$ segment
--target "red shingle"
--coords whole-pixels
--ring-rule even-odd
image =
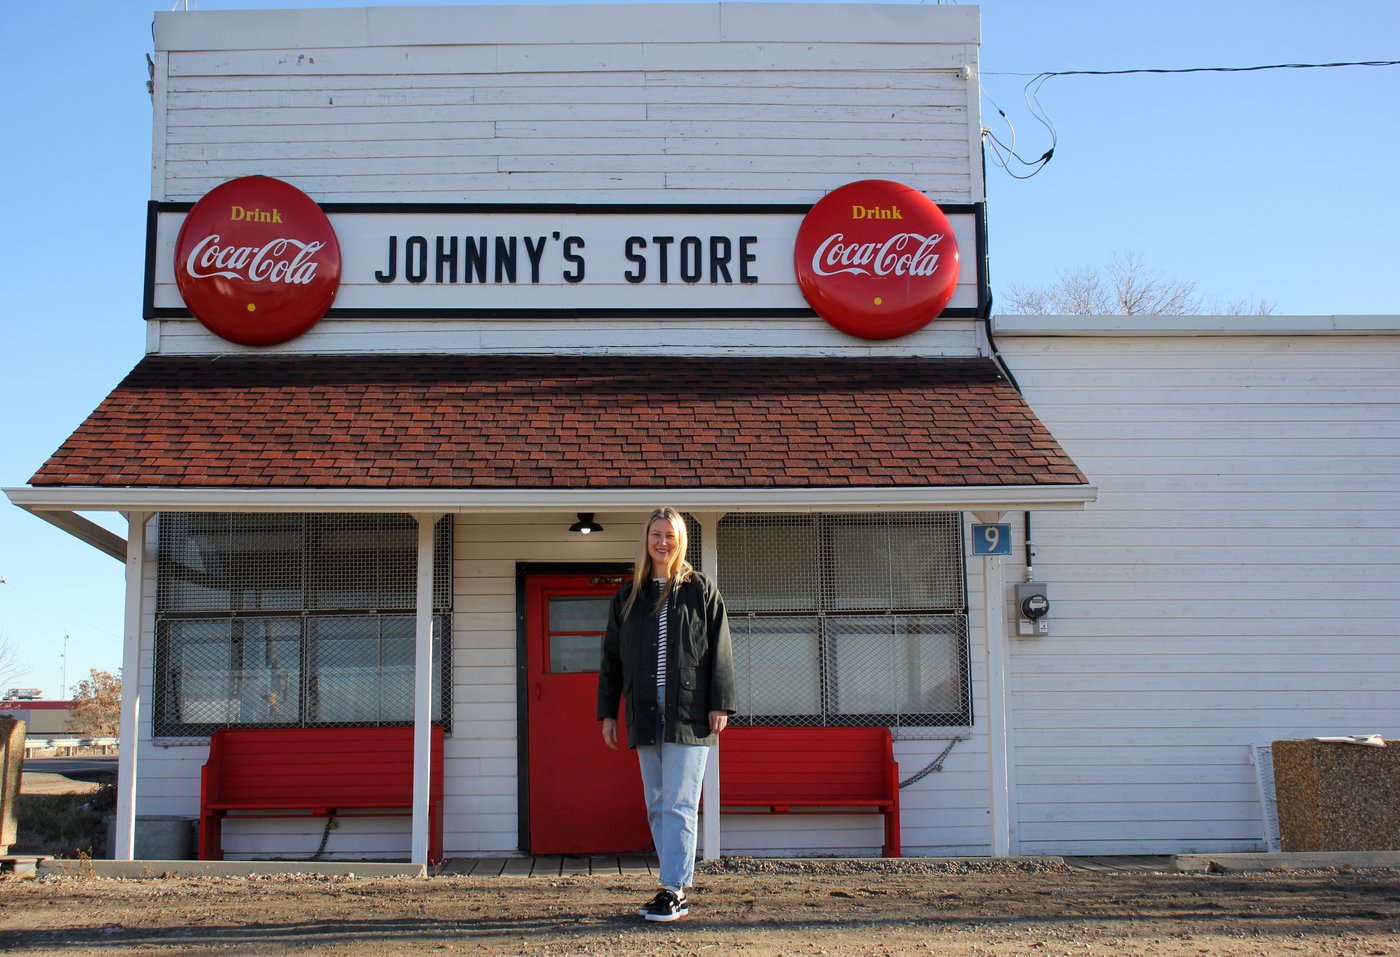
[[[183,358],[145,358],[32,478],[31,485],[464,488],[637,487],[828,487],[1083,484],[1084,476],[992,363],[982,359],[879,359],[568,356],[447,356]]]

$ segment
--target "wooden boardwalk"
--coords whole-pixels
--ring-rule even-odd
[[[431,871],[436,875],[467,875],[483,877],[508,876],[526,876],[533,877],[655,875],[658,869],[657,859],[653,856],[631,856],[600,855],[596,856],[559,856],[464,858],[450,859]]]
[[[1145,855],[1131,856],[1123,856],[1073,857],[1063,857],[1065,864],[1073,869],[1104,872],[1120,872],[1137,871],[1155,872],[1160,871],[1173,872],[1178,870],[1174,857],[1170,855]]]

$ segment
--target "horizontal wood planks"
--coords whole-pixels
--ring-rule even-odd
[[[1033,408],[1101,492],[1084,513],[1033,516],[1036,577],[1051,584],[1051,634],[1044,639],[1015,642],[1011,650],[1016,824],[1021,852],[1061,854],[1248,851],[1263,848],[1264,828],[1249,750],[1253,742],[1344,733],[1400,734],[1400,653],[1394,641],[1400,587],[1400,337],[1291,320],[1251,317],[1260,334],[1190,334],[1199,321],[1155,319],[1115,336],[1104,319],[1094,335],[1035,335],[1025,329],[997,336],[1000,347]]]
[[[157,195],[166,200],[196,199],[225,179],[255,172],[287,179],[320,200],[578,202],[588,198],[630,202],[813,202],[840,183],[863,178],[899,178],[947,203],[981,199],[976,147],[980,122],[972,77],[977,65],[977,22],[965,12],[930,8],[868,8],[859,18],[840,6],[773,11],[658,7],[558,9],[531,34],[517,34],[511,10],[482,8],[455,26],[432,29],[411,10],[374,11],[368,21],[329,11],[268,12],[237,17],[156,18],[160,64],[157,136]],[[216,40],[200,32],[223,20]]]

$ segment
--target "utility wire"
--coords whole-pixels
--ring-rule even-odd
[[[1400,60],[1375,60],[1371,61],[1349,61],[1322,63],[1297,63],[1258,65],[1243,67],[1144,68],[1113,70],[1091,70],[1045,71],[1039,73],[983,71],[984,76],[1020,76],[1043,77],[1085,75],[1098,76],[1140,74],[1179,74],[1209,72],[1254,72],[1281,69],[1313,69],[1355,67],[1379,67],[1400,66]]]
[[[1023,157],[1015,150],[1016,131],[1007,114],[987,95],[987,99],[1010,130],[1010,141],[1005,142],[989,129],[982,130],[984,137],[991,149],[995,163],[1015,179],[1029,179],[1043,170],[1053,156],[1059,138],[1055,126],[1039,100],[1039,91],[1051,77],[1081,76],[1165,75],[1203,73],[1239,73],[1275,70],[1326,69],[1352,67],[1400,67],[1400,60],[1372,60],[1319,63],[1284,63],[1237,67],[1139,68],[1112,70],[1084,70],[1046,71],[1034,74],[1015,72],[984,72],[984,76],[1031,76],[1022,91],[1032,117],[1049,131],[1051,141],[1050,148],[1034,159]],[[1013,170],[1012,161],[1025,168],[1025,173]]]

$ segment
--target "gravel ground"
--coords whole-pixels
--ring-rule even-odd
[[[731,859],[703,864],[691,895],[691,915],[672,924],[647,924],[635,910],[655,890],[645,876],[365,878],[289,875],[236,878],[153,878],[123,880],[71,877],[0,879],[0,950],[19,955],[341,955],[444,953],[475,955],[663,955],[667,957],[740,954],[755,957],[786,955],[1005,957],[1059,955],[1235,957],[1400,957],[1400,871],[1349,869],[1245,874],[1188,874],[1142,871],[1107,873],[1074,870],[1054,861],[854,861]]]

